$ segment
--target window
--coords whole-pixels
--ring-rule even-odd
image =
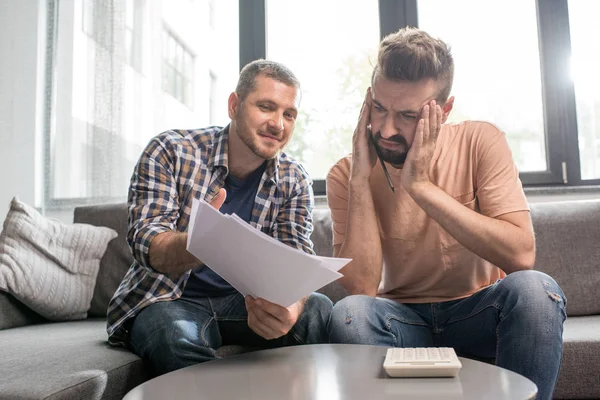
[[[216,9],[215,0],[208,0],[209,12],[208,10],[209,18],[209,25],[211,29],[214,29],[216,24],[215,19],[216,21],[215,11]]]
[[[600,85],[596,71],[600,69],[599,27],[592,18],[600,12],[597,0],[509,0],[502,2],[419,0],[350,0],[346,1],[238,0],[92,0],[70,1],[45,0],[58,9],[58,19],[49,13],[49,23],[57,30],[49,36],[51,70],[48,91],[47,149],[46,207],[125,198],[132,168],[149,139],[165,129],[228,124],[227,97],[234,90],[241,67],[258,57],[280,61],[290,67],[302,82],[303,96],[296,130],[287,150],[304,163],[314,180],[316,194],[325,194],[324,177],[333,163],[351,151],[351,138],[374,63],[380,37],[407,25],[420,27],[452,44],[457,66],[453,94],[457,97],[451,120],[467,118],[489,120],[505,131],[525,185],[600,185]]]
[[[585,114],[582,110],[590,107],[590,100],[578,93],[576,114],[573,81],[566,79],[571,45],[569,40],[567,0],[542,1],[535,0],[495,3],[466,0],[462,2],[447,2],[439,0],[379,0],[377,5],[373,3],[351,2],[336,8],[328,3],[269,2],[263,16],[261,11],[267,0],[247,0],[252,5],[244,8],[249,20],[245,27],[241,20],[242,41],[249,50],[241,53],[242,64],[264,56],[287,63],[299,77],[308,93],[303,100],[297,131],[287,150],[304,162],[315,181],[315,192],[323,194],[325,190],[323,178],[332,161],[341,157],[350,150],[350,138],[355,123],[347,125],[353,102],[360,104],[364,91],[360,89],[361,73],[350,74],[355,89],[332,102],[340,90],[341,69],[331,73],[331,65],[341,65],[349,69],[352,64],[338,58],[341,39],[328,41],[330,37],[341,38],[355,46],[354,58],[364,50],[364,41],[371,41],[374,50],[380,40],[369,39],[379,23],[381,37],[405,26],[418,26],[452,44],[457,67],[453,93],[457,99],[449,120],[481,119],[493,122],[507,134],[524,185],[575,185],[600,183],[596,166],[598,162],[597,125],[591,125],[590,113]],[[311,88],[316,77],[305,72],[310,61],[322,67],[329,79],[323,89]],[[595,14],[593,0],[576,2],[581,7],[588,7],[583,13],[588,17]],[[576,25],[584,32],[582,41],[594,38],[587,22]],[[284,18],[286,5],[295,11],[295,18]],[[323,103],[311,100],[314,91],[319,91]],[[359,10],[360,18],[354,20],[349,10]],[[579,132],[580,154],[577,144],[579,123],[587,133]],[[586,57],[595,57],[596,52],[588,51]],[[312,32],[318,32],[318,39],[312,39]],[[319,50],[328,46],[329,53]],[[305,29],[308,20],[312,29]],[[356,36],[348,30],[362,33]],[[304,11],[319,9],[318,13]],[[378,4],[379,16],[374,12]]]
[[[126,15],[125,20],[125,52],[126,62],[139,72],[142,72],[142,56],[143,20],[144,0],[130,0],[125,2],[126,7],[125,11]]]
[[[81,24],[83,32],[87,34],[98,45],[116,55],[122,56],[125,62],[137,70],[142,72],[142,42],[143,14],[146,0],[83,0]]]
[[[593,0],[570,0],[568,4],[570,33],[572,50],[571,67],[571,75],[575,88],[577,119],[577,129],[579,136],[579,149],[581,172],[581,178],[585,180],[600,178],[600,74],[600,42],[596,39],[600,37],[600,27],[597,22],[597,17],[600,13],[600,2]]]
[[[534,1],[508,0],[497,3],[483,2],[476,0],[464,0],[460,2],[445,2],[433,0],[418,0],[418,25],[433,36],[439,37],[451,46],[455,64],[455,76],[451,95],[455,97],[454,107],[449,117],[449,122],[468,120],[481,120],[493,123],[506,133],[516,163],[520,171],[543,171],[547,170],[543,109],[542,89],[536,9]],[[510,20],[510,30],[505,24]]]
[[[54,38],[49,36],[49,43],[54,43],[49,59],[53,60],[48,88],[51,98],[46,103],[53,120],[47,131],[48,164],[45,180],[45,207],[49,208],[125,200],[134,165],[150,139],[162,131],[177,128],[201,128],[210,124],[223,125],[228,123],[227,98],[234,89],[239,72],[238,0],[221,0],[213,5],[214,29],[201,30],[209,23],[208,3],[183,0],[106,0],[64,1],[48,0],[58,11],[58,19],[49,14],[49,22],[55,25]],[[202,62],[194,62],[193,54],[198,55]],[[211,74],[220,78],[217,86]]]
[[[193,102],[192,96],[193,82],[192,83],[194,57],[180,41],[168,30],[164,29],[163,52],[163,90],[190,108],[193,108],[192,102]]]
[[[209,72],[210,81],[210,85],[209,94],[210,92],[209,101],[209,124],[214,125],[218,124],[217,119],[217,112],[218,106],[216,100],[218,96],[217,95],[218,87],[217,89],[218,79],[216,74],[213,70]],[[232,92],[234,91],[232,88]]]
[[[569,79],[571,48],[570,34],[579,37],[573,40],[589,44],[593,37],[592,22],[577,21],[577,33],[569,32],[569,3],[586,9],[586,16],[593,15],[598,6],[591,0],[586,1],[551,0],[506,1],[499,3],[473,1],[449,2],[438,0],[379,0],[382,32],[387,34],[407,25],[420,27],[451,43],[457,60],[457,78],[454,89],[457,99],[457,106],[450,118],[463,118],[456,111],[464,112],[467,118],[484,118],[495,123],[505,131],[520,172],[521,181],[526,185],[582,185],[600,184],[597,175],[589,172],[590,164],[597,163],[598,158],[593,146],[588,146],[592,136],[598,136],[598,129],[589,123],[589,117],[582,115],[582,109],[590,106],[589,96],[584,104],[580,94],[575,95],[573,80]],[[480,58],[485,58],[486,71],[493,71],[499,64],[505,68],[480,83],[481,87],[490,88],[494,91],[493,96],[481,95],[483,105],[494,104],[494,110],[483,109],[467,98],[478,88],[459,76],[461,69],[471,70],[464,62],[482,64]],[[582,77],[574,79],[587,82],[588,94],[596,81]],[[470,80],[482,76],[482,71],[472,70]],[[511,105],[499,104],[497,97],[503,98]],[[588,48],[586,58],[598,53]],[[523,98],[527,104],[527,113],[522,112]],[[586,44],[573,44],[573,51],[578,52],[577,48]],[[481,47],[481,36],[486,38],[486,46]],[[519,36],[517,40],[510,40],[516,31]],[[505,41],[497,39],[496,34],[501,34]],[[588,136],[582,147],[582,135]],[[594,96],[596,103],[599,97],[597,90]],[[445,19],[436,19],[436,15],[442,15]],[[462,15],[477,16],[465,19]],[[461,100],[463,108],[457,107]],[[453,21],[449,26],[445,21]]]
[[[111,26],[115,21],[107,17],[116,10],[112,9],[118,5],[114,3],[104,0],[99,1],[89,0],[84,0],[82,10],[82,27],[83,31],[99,44],[110,48],[111,33]],[[105,21],[108,23],[100,23],[100,21]]]
[[[339,3],[315,0],[298,1],[288,0],[274,0],[268,2],[266,21],[267,25],[267,58],[283,63],[293,71],[301,83],[302,97],[295,131],[286,151],[303,162],[313,179],[324,179],[331,166],[340,159],[351,152],[351,140],[365,93],[370,84],[372,69],[376,61],[376,52],[379,39],[378,7],[376,1],[347,1],[342,8]],[[294,9],[294,18],[289,18],[289,9]],[[307,30],[307,21],[311,24]]]

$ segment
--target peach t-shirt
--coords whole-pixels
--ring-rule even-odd
[[[378,221],[383,253],[383,269],[378,295],[407,303],[442,302],[465,297],[505,276],[502,270],[466,249],[421,209],[402,187],[401,180],[402,170],[387,166],[396,191],[395,195],[389,187],[381,166],[377,161],[370,182]],[[492,125],[484,122],[469,121],[454,125],[443,124],[437,141],[430,171],[431,181],[467,208],[492,218],[508,213],[529,209],[505,134]],[[343,244],[345,238],[348,202],[348,185],[351,162],[351,155],[339,161],[330,171],[327,177],[327,195],[333,223],[333,245]]]

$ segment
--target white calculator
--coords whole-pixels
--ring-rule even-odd
[[[433,347],[429,348],[422,347],[418,348],[388,348],[383,366],[389,376],[394,377],[456,377],[462,367],[462,365],[453,348],[447,347]]]

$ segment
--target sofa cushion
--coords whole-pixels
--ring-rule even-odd
[[[107,342],[106,319],[89,319],[83,321],[40,324],[0,331],[0,372],[0,399],[113,399],[122,398],[129,390],[145,381],[147,377],[142,361],[138,356],[124,349],[110,347]]]
[[[600,316],[594,316],[568,317],[564,325],[563,339],[564,343],[562,363],[554,395],[554,399],[569,399],[600,398],[600,382],[597,371],[600,366]]]
[[[92,317],[106,317],[108,304],[113,295],[133,261],[133,257],[126,240],[128,215],[126,203],[121,204],[113,204],[77,207],[74,213],[74,222],[108,227],[116,231],[118,236],[109,243],[101,262],[88,315]]]
[[[23,326],[46,321],[44,318],[34,312],[22,303],[17,300],[11,295],[5,292],[0,291],[0,330]]]
[[[600,286],[600,200],[586,200],[546,203],[534,203],[530,204],[533,223],[536,235],[537,251],[535,269],[542,271],[554,278],[561,287],[567,299],[567,312],[569,316],[600,314],[600,298],[597,294]]]
[[[34,208],[14,198],[0,235],[0,289],[9,293],[40,315],[50,320],[70,320],[86,318],[92,296],[100,261],[108,244],[117,234],[111,229],[82,224],[65,224],[57,220],[45,218]]]

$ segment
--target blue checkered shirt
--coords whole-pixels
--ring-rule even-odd
[[[174,300],[180,297],[191,270],[181,276],[168,276],[153,269],[149,262],[149,247],[153,238],[163,232],[174,231],[185,232],[188,226],[193,198],[210,201],[223,186],[228,173],[228,128],[211,127],[197,130],[170,130],[153,138],[143,152],[134,170],[128,198],[129,215],[127,239],[135,260],[109,303],[107,329],[110,343],[114,345],[125,345],[127,332],[124,323],[146,307],[156,302]],[[275,159],[269,161],[260,181],[250,221],[250,225],[292,247],[314,254],[310,238],[313,228],[311,215],[314,204],[312,182],[302,165],[284,153],[280,153]]]

